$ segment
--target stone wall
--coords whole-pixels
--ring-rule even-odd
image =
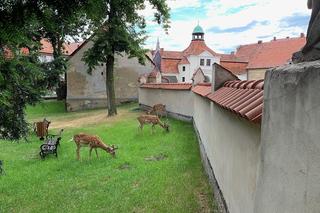
[[[320,62],[304,63],[297,65],[290,65],[278,68],[267,72],[265,81],[264,114],[262,128],[262,140],[261,163],[256,201],[255,212],[262,213],[299,213],[303,212],[314,213],[320,212],[320,129],[319,125],[320,119]]]
[[[194,115],[193,117],[195,126],[198,130],[200,137],[208,158],[212,167],[218,184],[230,212],[248,213],[253,212],[257,178],[257,171],[260,160],[260,126],[238,117],[206,99],[195,94],[194,101]]]
[[[267,71],[264,86],[264,107],[263,118],[261,126],[250,122],[239,117],[235,114],[220,107],[206,98],[193,93],[192,91],[164,90],[140,88],[139,93],[139,103],[146,106],[150,106],[161,102],[167,105],[169,111],[188,116],[193,118],[195,130],[198,136],[202,160],[218,201],[221,212],[242,213],[299,213],[303,212],[310,213],[318,213],[320,209],[320,132],[319,124],[320,120],[320,61],[309,63],[304,63],[296,65],[290,65]],[[212,84],[218,85],[219,81]]]
[[[195,128],[198,133],[200,149],[202,146],[201,153],[205,168],[216,193],[220,190],[220,206],[226,213],[228,208],[231,212],[239,212],[248,213],[253,212],[257,177],[257,171],[260,160],[260,126],[240,118],[216,105],[206,98],[200,96],[195,94],[189,90],[167,90],[161,89],[139,88],[139,102],[142,107],[151,106],[158,103],[165,104],[168,111],[179,119],[192,116]]]
[[[193,115],[193,93],[189,90],[177,90],[159,89],[139,88],[139,104],[150,107],[156,104],[160,103],[166,105],[166,110],[174,117],[179,118],[185,120],[191,120]]]

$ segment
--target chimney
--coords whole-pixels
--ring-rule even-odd
[[[273,37],[273,41],[276,41],[277,40],[276,37]]]
[[[304,38],[305,36],[304,32],[303,34],[302,32],[300,35],[301,38]]]
[[[260,40],[259,39],[258,44],[262,44],[262,40]]]

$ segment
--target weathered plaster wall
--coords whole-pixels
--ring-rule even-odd
[[[189,90],[171,90],[157,89],[139,88],[139,103],[148,106],[152,106],[159,103],[167,105],[166,106],[166,110],[173,113],[180,114],[185,116],[192,117],[193,115],[193,95],[191,91]]]
[[[249,122],[240,118],[202,97],[194,94],[194,115],[193,117],[196,128],[197,128],[208,158],[214,171],[216,179],[218,183],[230,212],[249,213],[254,211],[254,201],[257,178],[257,171],[260,160],[260,126]]]
[[[158,103],[165,104],[168,111],[189,116],[193,116],[195,127],[199,133],[205,152],[214,171],[216,179],[221,190],[230,212],[248,213],[253,212],[257,177],[257,172],[260,160],[260,126],[249,122],[219,107],[207,99],[195,94],[191,91],[167,90],[139,88],[139,103],[144,105],[151,106]]]
[[[297,65],[290,65],[278,68],[271,71],[267,71],[265,82],[265,89],[264,100],[265,104],[262,128],[262,155],[257,194],[255,212],[262,213],[316,213],[320,212],[320,129],[319,125],[320,119],[320,61],[309,63],[304,63]]]
[[[90,40],[69,59],[69,67],[67,73],[67,107],[68,111],[72,111],[91,108],[106,107],[106,102],[107,98],[105,81],[106,77],[105,65],[97,66],[90,76],[87,72],[88,68],[82,60],[83,54],[87,50],[94,44]],[[119,103],[123,101],[134,100],[138,99],[138,85],[139,87],[138,79],[139,75],[149,72],[154,68],[150,61],[146,60],[146,65],[144,66],[139,64],[136,58],[129,59],[126,55],[122,56],[117,55],[115,59],[115,66],[114,70],[115,80],[115,90],[117,102]]]
[[[264,79],[266,71],[268,70],[266,69],[252,69],[248,70],[248,80],[257,80]]]
[[[207,99],[187,91],[147,89],[140,89],[139,102],[149,106],[162,102],[168,106],[176,113],[186,114],[186,109],[191,109],[187,112],[193,117],[194,125],[200,139],[200,148],[204,166],[212,183],[216,183],[214,188],[221,193],[225,201],[219,203],[225,203],[229,212],[236,213],[318,213],[320,209],[320,132],[319,124],[320,112],[320,61],[308,63],[304,63],[297,65],[290,65],[267,71],[264,90],[264,108],[262,126],[251,123],[220,107]],[[194,107],[189,107],[191,102]],[[189,92],[193,96],[188,96]]]

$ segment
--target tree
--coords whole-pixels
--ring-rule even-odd
[[[4,0],[0,2],[0,138],[11,139],[16,140],[27,135],[28,131],[28,125],[25,119],[24,114],[25,108],[27,104],[34,104],[41,100],[47,89],[51,88],[57,85],[59,81],[59,77],[66,69],[65,59],[61,57],[62,45],[66,35],[75,35],[83,25],[88,24],[84,21],[86,16],[81,16],[85,10],[82,9],[90,6],[89,2],[93,2],[93,0],[69,0],[63,1],[41,0]],[[50,63],[40,63],[38,58],[41,45],[39,40],[43,38],[48,38],[53,45],[55,60]]]
[[[139,11],[145,9],[146,3],[150,3],[155,10],[154,16],[157,23],[162,25],[166,31],[169,27],[169,9],[165,0],[101,0],[96,2],[102,10],[101,17],[95,20],[98,27],[93,37],[94,45],[84,54],[84,59],[89,67],[89,73],[91,73],[95,66],[99,65],[101,63],[106,63],[106,85],[108,116],[112,116],[117,114],[115,98],[114,79],[114,63],[115,55],[125,53],[131,57],[137,57],[140,63],[144,65],[146,51],[141,46],[144,42],[146,38],[145,34],[146,22],[145,17],[139,14]]]
[[[34,4],[30,2],[22,1],[5,0],[0,3],[0,92],[0,138],[11,139],[18,139],[28,133],[28,125],[24,118],[24,109],[27,104],[33,104],[40,100],[47,86],[47,70],[39,63],[38,56],[39,43],[35,38],[37,32],[33,29],[38,29],[38,23],[33,12]]]

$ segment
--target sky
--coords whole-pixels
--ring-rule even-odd
[[[141,12],[146,17],[147,23],[147,32],[148,38],[146,41],[145,47],[153,50],[156,46],[157,37],[160,41],[160,46],[166,50],[174,50],[181,51],[189,45],[194,27],[199,23],[205,32],[205,39],[207,46],[219,53],[229,53],[235,50],[239,45],[244,44],[255,43],[259,40],[265,41],[269,41],[274,38],[297,37],[302,33],[306,33],[311,11],[307,9],[307,0],[167,0],[168,4],[171,9],[171,22],[169,31],[166,35],[163,29],[153,21],[153,9],[149,6]]]

